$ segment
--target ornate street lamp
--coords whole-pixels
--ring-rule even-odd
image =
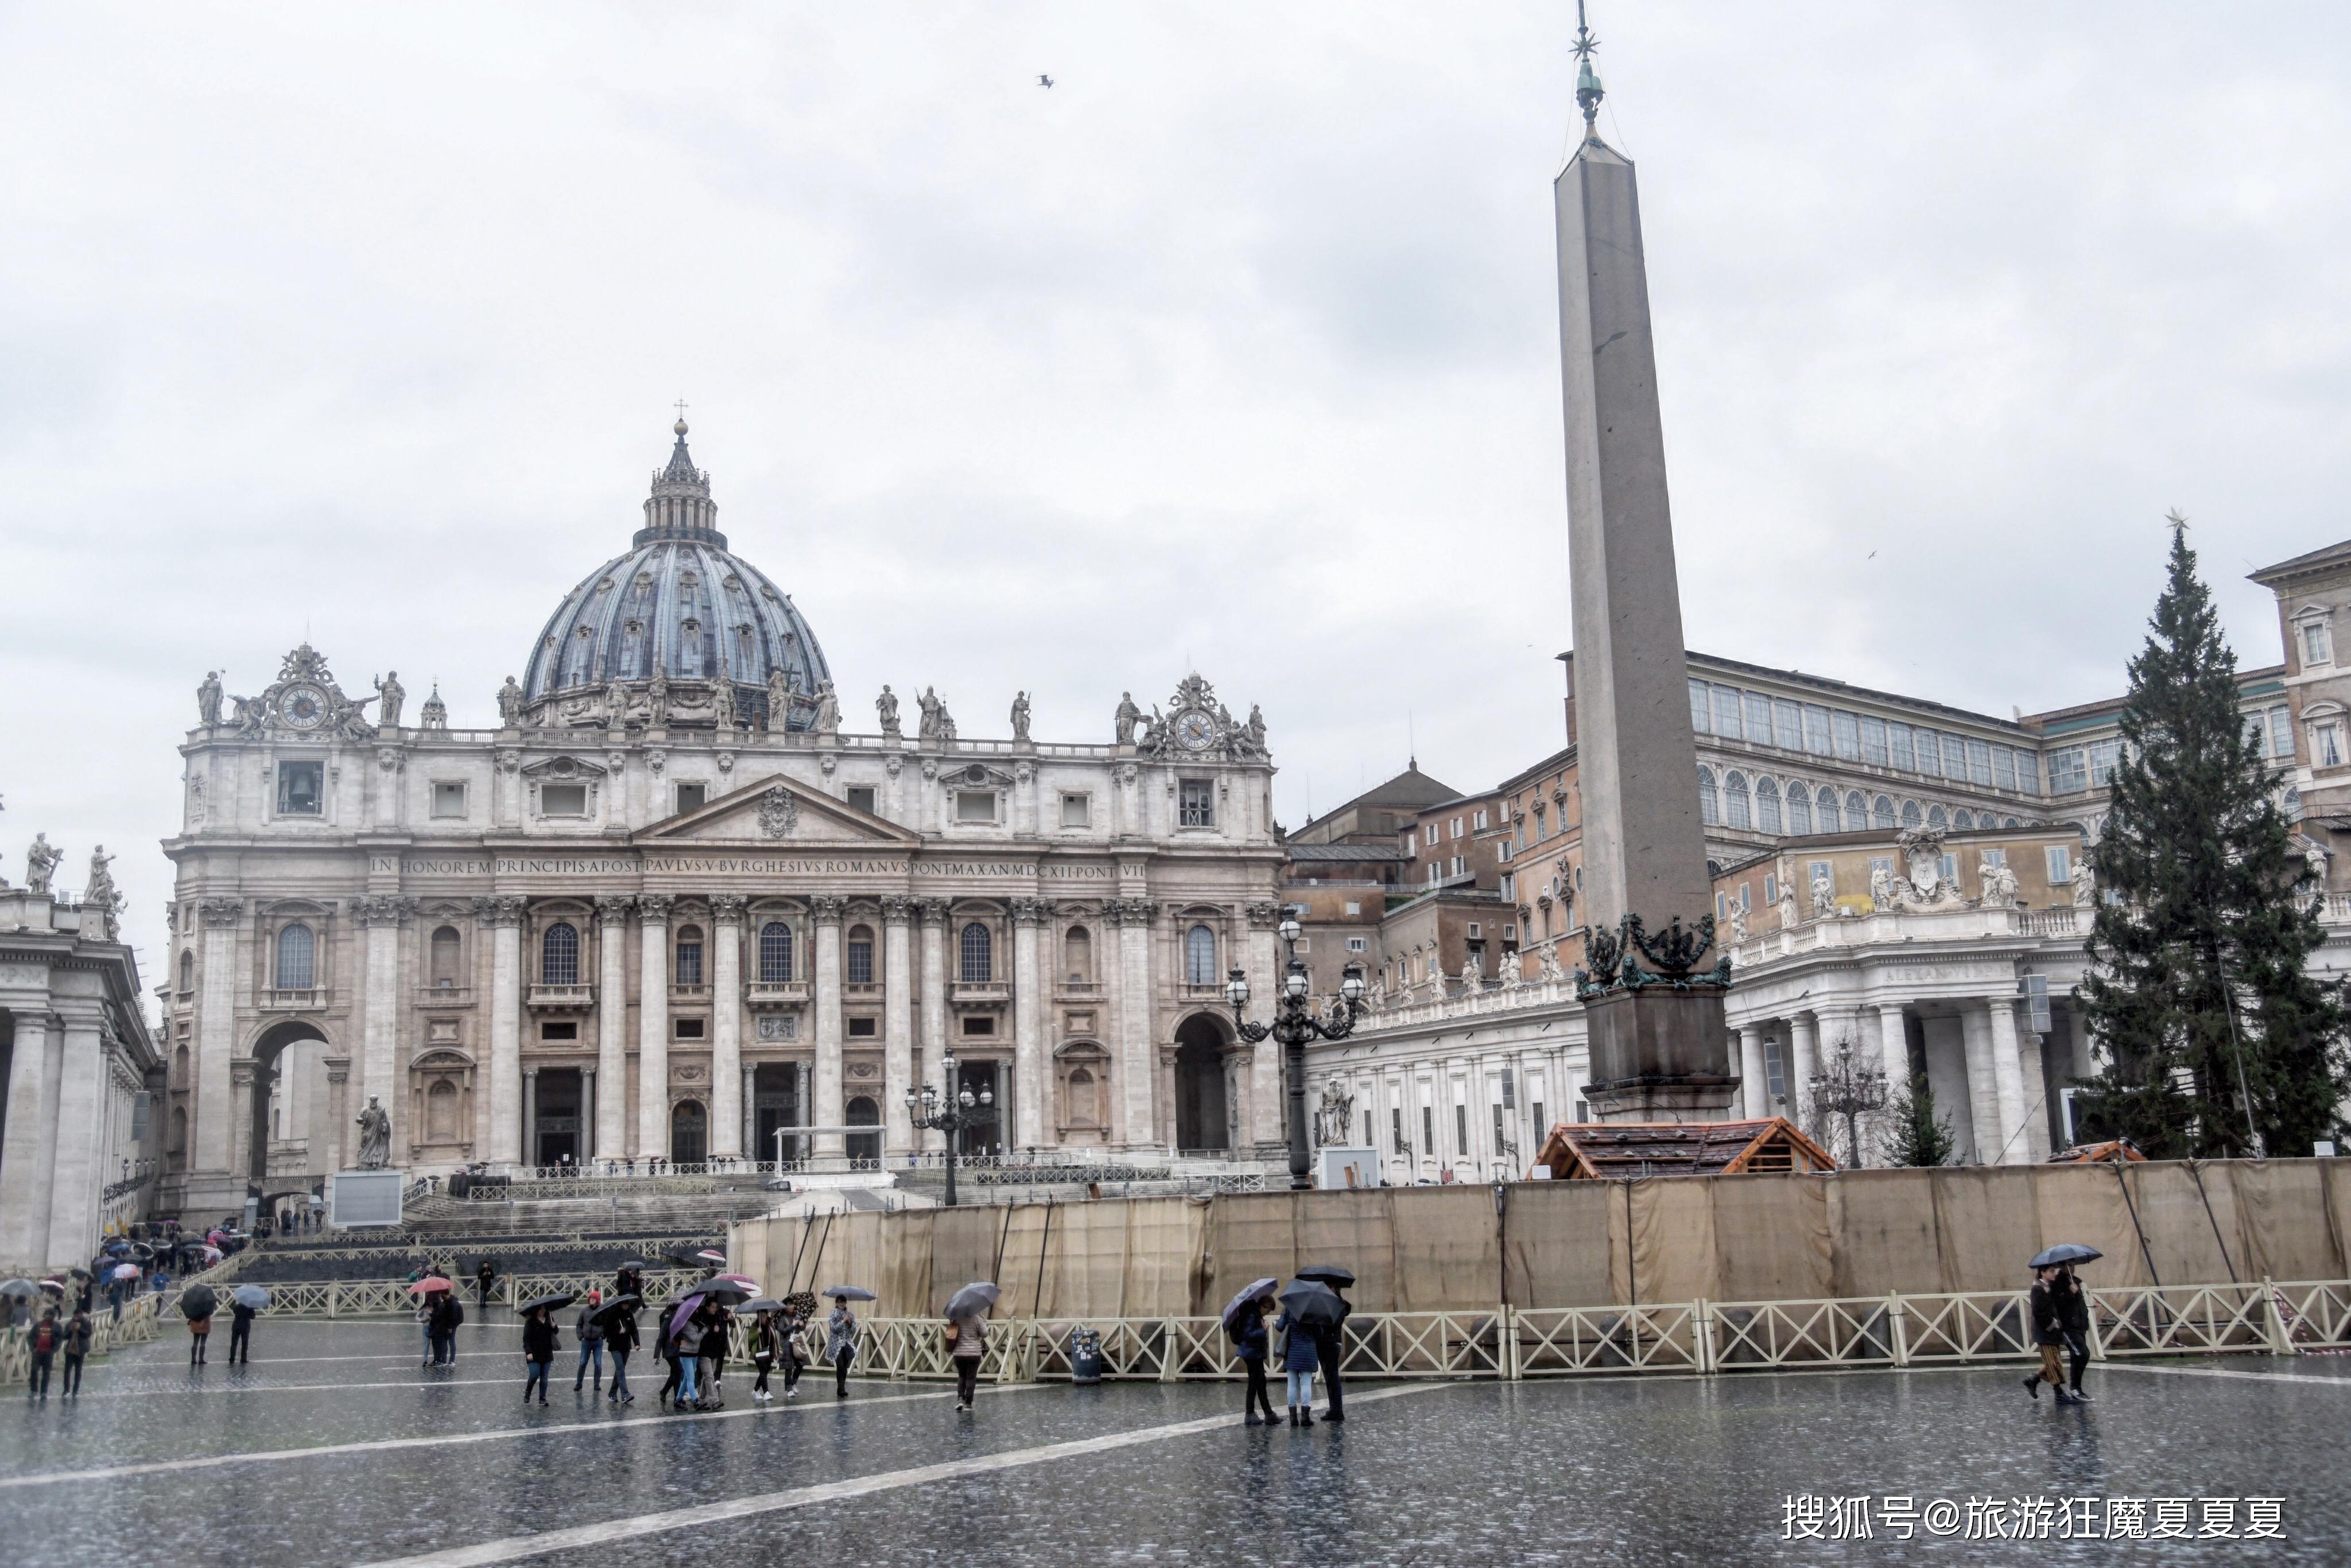
[[[1273,1037],[1283,1048],[1288,1109],[1288,1140],[1292,1189],[1306,1189],[1312,1186],[1306,1117],[1305,1047],[1311,1039],[1341,1040],[1350,1035],[1364,1009],[1364,985],[1359,965],[1348,964],[1343,970],[1339,995],[1323,1016],[1315,1015],[1310,998],[1311,982],[1305,964],[1296,956],[1296,946],[1303,931],[1294,915],[1285,914],[1276,932],[1286,946],[1288,961],[1274,1019],[1267,1026],[1249,1022],[1245,1016],[1251,992],[1242,967],[1232,967],[1226,990],[1240,1037],[1254,1044]]]
[[[1852,1045],[1849,1040],[1839,1043],[1834,1067],[1813,1074],[1809,1082],[1814,1105],[1830,1115],[1841,1115],[1844,1118],[1851,1165],[1857,1168],[1866,1165],[1858,1136],[1858,1116],[1882,1110],[1887,1103],[1888,1087],[1883,1070],[1874,1067],[1854,1068]]]
[[[914,1128],[941,1131],[946,1134],[945,1206],[957,1206],[956,1180],[956,1135],[964,1129],[991,1124],[997,1120],[993,1091],[984,1087],[977,1092],[955,1089],[956,1063],[952,1053],[944,1055],[939,1063],[945,1092],[926,1082],[918,1092],[910,1088],[904,1097]]]

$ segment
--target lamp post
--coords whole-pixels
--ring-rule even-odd
[[[1813,1103],[1828,1114],[1844,1117],[1851,1164],[1857,1168],[1865,1165],[1858,1137],[1858,1116],[1883,1109],[1887,1102],[1888,1086],[1883,1070],[1874,1067],[1854,1068],[1852,1041],[1844,1040],[1838,1046],[1834,1067],[1814,1073],[1810,1081]]]
[[[1242,968],[1232,967],[1226,990],[1240,1037],[1254,1044],[1273,1037],[1283,1048],[1288,1109],[1287,1121],[1291,1186],[1295,1190],[1311,1187],[1306,1115],[1305,1047],[1311,1039],[1340,1040],[1349,1036],[1364,1008],[1361,966],[1350,964],[1343,969],[1339,996],[1325,1015],[1316,1016],[1310,999],[1311,982],[1305,965],[1296,956],[1296,945],[1303,931],[1294,915],[1285,914],[1277,929],[1289,955],[1281,994],[1271,1024],[1251,1024],[1245,1016],[1251,991]]]
[[[919,1091],[909,1089],[904,1097],[914,1128],[941,1131],[946,1134],[945,1206],[956,1207],[956,1134],[965,1128],[989,1124],[997,1121],[992,1090],[983,1088],[977,1092],[956,1089],[956,1061],[951,1053],[942,1056],[940,1067],[944,1091],[926,1082]]]

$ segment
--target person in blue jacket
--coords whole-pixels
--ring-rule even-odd
[[[1245,1305],[1231,1333],[1238,1357],[1242,1361],[1248,1380],[1245,1395],[1246,1425],[1251,1427],[1274,1424],[1275,1416],[1270,1406],[1266,1367],[1270,1346],[1267,1319],[1277,1304],[1271,1300],[1266,1299]],[[1262,1420],[1257,1412],[1263,1410]]]
[[[1287,1398],[1290,1426],[1313,1427],[1311,1413],[1313,1376],[1318,1364],[1317,1347],[1311,1329],[1285,1311],[1273,1327],[1284,1335],[1283,1366],[1287,1374]]]

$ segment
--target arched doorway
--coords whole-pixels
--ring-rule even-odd
[[[849,1099],[845,1110],[845,1123],[851,1126],[878,1126],[882,1124],[879,1104],[872,1098],[862,1095]],[[879,1132],[868,1134],[850,1134],[847,1138],[847,1154],[851,1159],[879,1162],[882,1155],[882,1137]]]
[[[336,1132],[324,1061],[330,1044],[315,1024],[293,1019],[272,1026],[254,1043],[244,1170],[248,1182],[257,1186],[267,1184],[272,1145],[304,1145],[304,1171],[279,1173],[327,1175],[337,1162],[327,1157]],[[395,1137],[392,1164],[401,1164]]]
[[[1209,1015],[1195,1014],[1177,1028],[1175,1066],[1176,1142],[1179,1150],[1227,1150],[1231,1145],[1223,1053],[1226,1042],[1223,1029]]]
[[[707,1122],[704,1108],[696,1100],[682,1100],[674,1106],[671,1120],[671,1161],[677,1166],[701,1165],[706,1157],[707,1139]]]

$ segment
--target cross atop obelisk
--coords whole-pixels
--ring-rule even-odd
[[[1722,1000],[1729,972],[1711,962],[1711,886],[1706,863],[1636,183],[1633,164],[1600,140],[1594,120],[1604,91],[1591,59],[1595,45],[1579,4],[1577,99],[1587,133],[1555,183],[1579,776],[1583,804],[1588,971],[1583,977],[1592,1079],[1586,1097],[1603,1121],[1712,1119],[1727,1109],[1733,1088]]]

